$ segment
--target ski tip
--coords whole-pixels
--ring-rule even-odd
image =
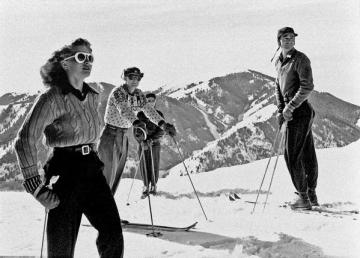
[[[236,193],[233,194],[236,199],[241,199],[241,197]]]
[[[196,222],[194,223],[188,227],[185,231],[190,231],[190,230],[195,228],[198,222]]]

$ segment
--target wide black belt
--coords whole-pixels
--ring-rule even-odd
[[[61,147],[55,147],[55,150],[60,151],[66,152],[70,152],[75,154],[76,153],[84,155],[88,155],[91,151],[95,151],[95,144],[91,143],[89,144],[85,144],[73,146]]]

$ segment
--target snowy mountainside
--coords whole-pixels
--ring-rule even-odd
[[[185,158],[196,159],[198,164],[193,168],[193,172],[200,172],[212,170],[219,167],[241,164],[268,157],[271,152],[271,147],[277,128],[276,121],[274,117],[276,110],[274,94],[274,78],[252,70],[220,76],[181,87],[161,87],[155,91],[158,95],[157,108],[163,112],[167,121],[175,124],[178,133],[176,139]],[[314,91],[309,98],[317,113],[315,119],[313,127],[316,148],[337,147],[344,146],[360,138],[360,130],[358,123],[360,116],[360,107],[341,100],[328,93],[321,93]],[[16,163],[15,153],[11,147],[15,137],[27,113],[30,109],[37,95],[8,93],[0,97],[0,180],[9,180],[19,173]],[[162,139],[161,166],[162,173],[181,162],[177,147],[172,139],[167,136]],[[100,114],[104,115],[108,95],[115,86],[107,83],[89,83],[101,93]],[[129,157],[129,163],[124,175],[129,175],[135,171],[133,165],[136,158],[136,144],[132,137],[132,133],[129,129],[130,142]],[[41,147],[40,163],[44,162],[50,151],[45,147]],[[140,85],[141,89],[146,89],[146,85]],[[10,166],[12,176],[4,176],[9,174]]]
[[[208,171],[224,166],[248,163],[271,155],[271,149],[278,127],[274,117],[277,110],[274,97],[274,78],[254,71],[250,71],[215,78],[205,82],[194,83],[183,88],[183,90],[178,89],[173,92],[165,92],[164,94],[178,99],[193,106],[200,110],[206,111],[207,117],[217,129],[220,135],[211,142],[208,142],[204,148],[195,151],[187,158],[191,167],[190,171],[194,173]],[[316,148],[336,147],[343,146],[357,140],[360,136],[359,128],[356,124],[360,114],[360,110],[358,106],[343,101],[327,93],[321,93],[314,91],[310,97],[310,101],[316,111],[316,115],[313,126],[313,131]],[[181,163],[176,166],[181,168]]]

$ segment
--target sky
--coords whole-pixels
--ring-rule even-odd
[[[121,74],[124,68],[137,65],[145,74],[140,86],[144,90],[154,90],[161,86],[180,86],[232,73],[253,69],[272,76],[276,75],[270,60],[277,47],[276,36],[278,29],[285,26],[293,27],[299,35],[296,39],[296,48],[306,54],[311,60],[316,90],[328,92],[344,100],[360,105],[359,75],[360,65],[360,29],[360,3],[356,0],[305,0],[301,1],[275,0],[262,1],[258,0],[239,1],[229,0],[223,1],[197,0],[125,0],[121,1],[101,0],[96,1],[86,0],[65,1],[61,0],[21,0],[15,1],[1,0],[0,8],[0,95],[9,92],[34,92],[44,89],[39,73],[40,68],[54,51],[80,37],[86,38],[91,42],[95,59],[91,76],[86,81],[108,82],[118,86],[122,83]]]

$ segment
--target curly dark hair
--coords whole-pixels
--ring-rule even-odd
[[[61,87],[63,83],[68,81],[67,75],[65,71],[61,65],[61,61],[65,58],[72,55],[74,47],[79,46],[85,46],[92,50],[91,45],[88,40],[82,38],[78,38],[69,45],[65,45],[60,49],[54,52],[44,65],[40,69],[40,73],[43,82],[46,87]]]

